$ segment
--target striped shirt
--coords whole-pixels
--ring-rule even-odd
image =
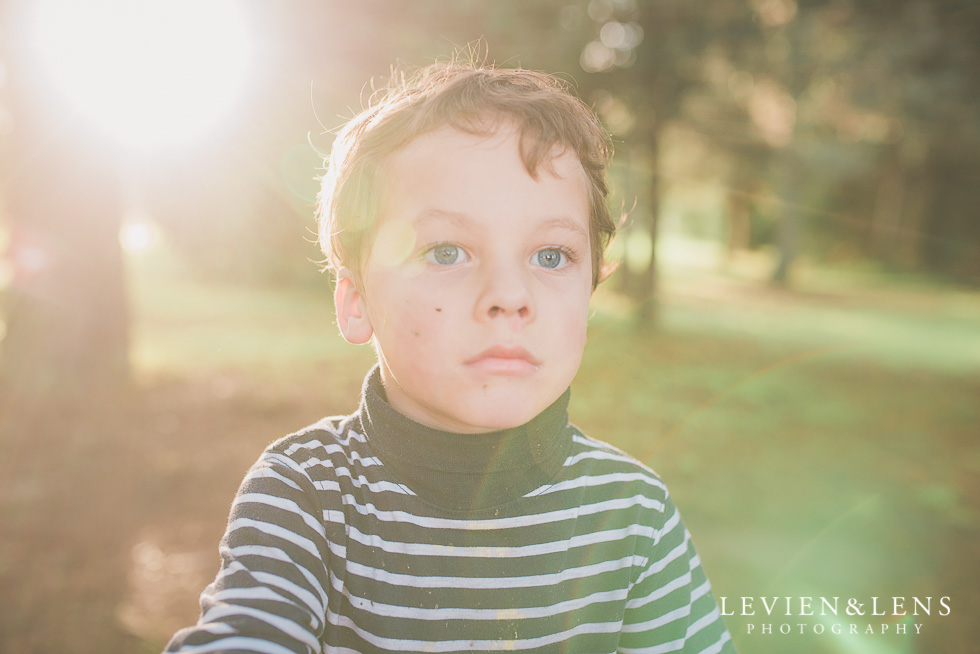
[[[367,378],[360,410],[349,417],[329,418],[273,444],[248,473],[235,500],[221,546],[222,568],[201,597],[202,617],[196,626],[179,631],[168,645],[168,652],[460,652],[513,650],[547,652],[735,652],[688,533],[663,483],[651,470],[619,450],[588,437],[567,422],[568,393],[527,425],[505,432],[462,436],[429,429],[398,414],[386,403],[376,370]]]

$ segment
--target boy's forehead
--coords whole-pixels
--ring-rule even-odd
[[[534,159],[525,151],[533,145],[546,145],[534,141],[535,137],[524,132],[519,122],[512,118],[503,118],[496,121],[484,123],[480,131],[468,131],[447,123],[425,132],[403,144],[389,155],[383,167],[385,171],[384,176],[389,183],[410,182],[424,171],[414,166],[421,160],[431,160],[451,154],[460,158],[455,160],[461,165],[466,163],[466,159],[478,155],[483,151],[501,148],[517,155],[513,159],[514,168],[519,168],[536,181],[543,174],[559,178],[578,178],[587,190],[589,185],[588,176],[575,150],[570,146],[562,142],[547,143],[544,155]]]
[[[589,195],[588,175],[572,148],[553,146],[546,160],[530,163],[522,146],[521,135],[513,124],[501,124],[495,131],[487,133],[469,133],[447,125],[421,135],[393,154],[385,164],[383,176],[386,195],[396,194],[401,199],[410,197],[421,203],[418,212],[433,211],[432,219],[459,220],[453,212],[465,212],[467,204],[475,199],[488,204],[504,206],[515,197],[554,206],[559,214]],[[553,213],[549,206],[542,206],[540,210]]]

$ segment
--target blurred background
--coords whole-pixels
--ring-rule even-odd
[[[196,596],[218,570],[217,546],[237,483],[268,442],[328,415],[352,412],[373,352],[343,343],[333,321],[330,279],[319,271],[312,206],[331,133],[359,109],[393,64],[423,65],[470,47],[497,64],[557,72],[596,110],[615,139],[612,209],[630,214],[611,251],[620,268],[595,294],[586,359],[573,387],[572,421],[647,462],[670,483],[716,589],[732,609],[745,597],[908,598],[933,599],[918,616],[728,617],[741,653],[973,652],[980,631],[980,219],[980,6],[966,0],[413,0],[167,0],[4,0],[0,5],[0,203],[0,653],[159,652],[174,630],[197,620]]]

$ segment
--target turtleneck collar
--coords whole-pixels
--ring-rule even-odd
[[[412,420],[390,407],[381,380],[379,367],[375,366],[365,379],[358,416],[371,447],[395,478],[431,504],[454,511],[475,510],[497,506],[518,498],[552,479],[560,469],[571,443],[567,412],[570,390],[566,390],[556,401],[528,423],[511,429],[477,434],[460,434],[433,429]]]

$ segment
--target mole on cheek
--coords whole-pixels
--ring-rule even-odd
[[[441,312],[443,308],[437,307],[435,309],[436,312]]]

